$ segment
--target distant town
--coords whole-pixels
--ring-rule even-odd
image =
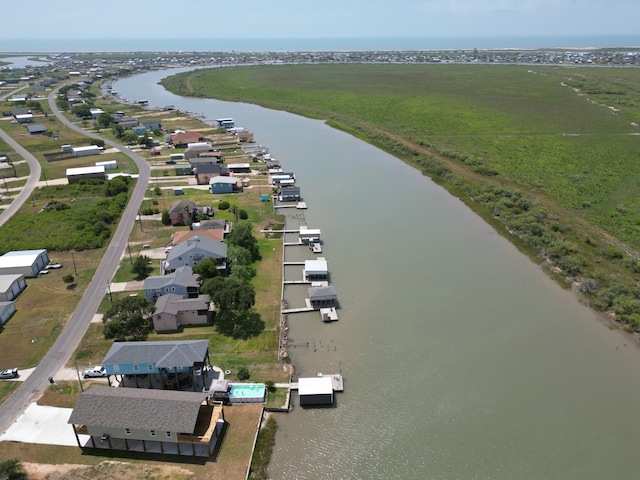
[[[631,66],[640,66],[640,47],[624,48],[583,49],[565,50],[556,49],[516,50],[477,50],[399,51],[267,52],[135,52],[65,53],[46,54],[32,53],[6,53],[6,55],[28,55],[35,60],[41,60],[43,65],[31,66],[21,70],[36,71],[56,69],[61,70],[86,70],[91,67],[97,71],[104,69],[117,69],[119,73],[126,70],[137,71],[148,69],[161,69],[173,67],[260,64],[385,63],[393,64],[397,63],[406,64],[459,63],[556,65]],[[12,65],[0,66],[0,71],[12,70]],[[10,62],[10,56],[0,60]]]

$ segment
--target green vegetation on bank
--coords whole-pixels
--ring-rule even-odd
[[[629,68],[596,68],[500,65],[344,65],[294,65],[244,67],[191,71],[163,80],[163,85],[175,93],[254,103],[328,121],[330,125],[344,130],[383,149],[418,168],[460,198],[536,261],[544,260],[555,277],[565,285],[567,280],[584,294],[594,308],[613,313],[628,331],[640,331],[640,289],[637,285],[640,253],[640,163],[636,160],[640,138],[640,70]]]

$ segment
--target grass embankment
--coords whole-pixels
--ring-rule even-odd
[[[363,139],[415,166],[460,198],[532,258],[552,266],[548,271],[564,285],[579,288],[593,308],[613,313],[629,332],[640,330],[640,290],[637,286],[640,253],[640,165],[637,161],[640,127],[640,69],[486,65],[366,65],[348,64],[242,67],[188,72],[163,80],[163,85],[175,93],[248,102],[325,120],[331,125]]]

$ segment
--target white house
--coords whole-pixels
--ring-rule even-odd
[[[26,289],[27,285],[23,274],[5,274],[0,276],[0,302],[8,302],[14,300],[20,293]]]

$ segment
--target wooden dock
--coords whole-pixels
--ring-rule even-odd
[[[300,307],[302,308],[297,308],[283,309],[282,312],[283,314],[296,313],[310,312],[316,310],[312,307]]]
[[[282,263],[285,265],[305,265],[305,262],[303,261],[294,261],[288,262],[286,261]]]
[[[284,286],[285,285],[294,284],[312,284],[312,281],[308,280],[287,280],[283,281]]]

